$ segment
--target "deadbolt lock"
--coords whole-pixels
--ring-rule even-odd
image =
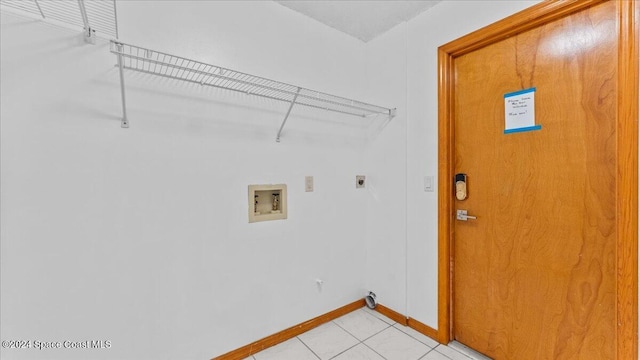
[[[455,175],[454,186],[455,192],[455,196],[457,200],[462,201],[466,199],[467,197],[467,178],[466,174],[462,173],[460,173]]]

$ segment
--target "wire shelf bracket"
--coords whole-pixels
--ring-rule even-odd
[[[119,75],[121,91],[122,109],[122,113],[123,113],[121,121],[121,128],[128,128],[129,124],[127,116],[126,107],[125,85],[124,78],[124,65],[123,56],[120,52],[118,55],[117,62],[119,70]],[[123,45],[117,43],[116,45],[120,51]]]
[[[280,137],[283,129],[290,114],[293,107],[294,106],[301,89],[299,87],[290,105],[283,121],[278,131],[276,138],[276,142],[280,142]]]
[[[218,88],[289,103],[289,108],[279,129],[275,141],[280,142],[284,127],[295,105],[325,110],[365,118],[382,115],[388,117],[390,121],[396,114],[396,108],[387,108],[321,92],[233,70],[215,65],[208,64],[186,58],[128,44],[112,39],[109,50],[116,56],[119,70],[122,101],[123,116],[121,126],[125,128],[130,127],[126,112],[124,70],[132,70],[138,72],[205,86]]]
[[[0,0],[3,10],[5,9],[56,24],[65,26],[70,25],[74,28],[82,28],[85,42],[89,44],[96,44],[96,36],[107,38],[118,38],[118,28],[117,21],[116,4],[115,0],[58,0],[54,1],[32,0]]]

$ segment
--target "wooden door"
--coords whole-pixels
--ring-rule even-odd
[[[466,210],[478,219],[465,221],[454,219],[451,224],[453,338],[495,359],[617,359],[617,340],[618,299],[617,287],[619,224],[619,128],[619,20],[616,2],[605,2],[484,46],[457,57],[452,65],[454,85],[451,94],[451,112],[453,123],[452,171],[467,174],[468,199],[461,201],[452,199],[451,211]],[[535,123],[542,128],[534,131],[505,133],[504,95],[512,92],[535,87]]]

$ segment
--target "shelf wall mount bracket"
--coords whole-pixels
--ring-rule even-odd
[[[294,105],[295,105],[297,99],[299,94],[300,94],[301,89],[299,86],[292,100],[284,119],[278,131],[276,139],[276,142],[280,142],[280,139],[282,131],[285,125]]]
[[[122,113],[121,128],[129,128],[129,122],[127,117],[126,100],[125,93],[124,70],[124,61],[122,53],[123,44],[119,43],[115,43],[118,52],[117,57],[119,72],[120,83],[121,91],[122,109]]]
[[[90,26],[87,13],[84,2],[84,0],[78,0],[78,4],[84,25],[83,33],[84,35],[84,42],[90,44],[95,45],[96,39],[95,30]]]

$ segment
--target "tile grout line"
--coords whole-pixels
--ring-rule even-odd
[[[399,328],[395,326],[395,324],[392,326],[394,327],[405,334],[406,335],[410,337],[423,344],[432,349],[434,349],[441,344],[438,343],[436,346],[432,347],[426,343],[419,339],[406,332],[403,331]],[[405,325],[400,324],[400,326],[404,326]],[[407,326],[406,327],[413,329]],[[397,322],[396,324],[398,324]],[[413,330],[415,330],[414,328]]]
[[[388,324],[392,326],[396,324],[397,322],[379,313],[378,311],[374,310],[365,310],[369,308],[365,307],[363,307],[364,312],[375,318]],[[386,318],[391,321],[391,323],[375,315],[371,313],[375,313]]]
[[[333,323],[341,329],[347,333],[360,342],[363,342],[360,339],[346,329],[344,328],[334,320],[332,320]]]
[[[454,340],[449,344],[453,344],[455,343],[462,346],[472,352],[470,353],[464,352],[457,348],[459,346],[453,347],[446,345],[447,349],[448,348],[467,357],[472,360],[482,360],[480,359],[494,360],[492,359],[487,357],[486,355],[482,354],[471,348],[466,346],[467,345],[462,344],[455,340]],[[477,355],[473,354],[473,352],[477,352]],[[477,356],[482,356],[480,357]]]
[[[465,354],[453,348],[450,348],[449,346],[441,344],[440,344],[433,350],[444,356],[450,359],[452,359],[452,358],[445,354],[441,352],[436,349],[438,347],[443,346],[465,357],[465,360],[474,360],[476,359],[472,358]]]
[[[332,359],[338,356],[347,351],[352,349],[361,344],[369,348],[384,359],[387,360],[386,358],[375,351],[365,344],[364,341],[365,341],[385,330],[392,326],[385,322],[380,319],[375,318],[378,320],[382,322],[386,325],[388,325],[388,326],[376,333],[368,337],[363,340],[361,340],[339,324],[333,320],[331,321],[337,326],[359,341],[358,343],[351,347],[345,350],[331,358]]]
[[[440,352],[435,350],[435,347],[434,347],[420,358],[417,360],[421,360],[423,359],[429,354],[432,352],[435,352],[443,356],[447,359],[449,360],[453,360],[448,356]]]
[[[390,325],[385,328],[379,331],[363,340],[362,339],[363,344],[365,340],[366,341],[379,334],[393,327],[394,326]]]
[[[423,345],[424,345],[430,349],[427,353],[431,352],[431,350],[433,350],[438,346],[441,344],[435,345],[437,346],[432,347],[424,342],[413,336],[403,331],[399,328],[394,325],[395,326],[391,326],[396,330],[399,331],[404,335],[418,342]],[[401,325],[399,326],[405,326],[403,325],[399,324]]]
[[[341,326],[334,320],[333,321],[337,326],[358,340],[360,345],[361,344],[368,348],[375,353],[385,360],[389,360],[388,359],[371,347],[364,342],[387,330],[390,328],[395,328],[396,321],[392,324],[391,324],[373,315],[368,314],[371,316],[387,325],[385,328],[362,340],[359,339],[352,334]],[[426,346],[431,349],[425,354],[423,356],[429,353],[434,348],[432,348],[416,339],[415,340]],[[359,344],[357,344],[352,347],[342,352],[335,356],[337,356],[353,348]],[[402,332],[405,336],[412,337],[408,334]],[[396,330],[401,331],[397,327]]]
[[[394,321],[391,324],[383,319],[371,313],[365,309],[362,310],[366,315],[366,317],[379,321],[386,326],[382,329],[367,337],[361,340],[348,330],[337,322],[338,319],[330,320],[333,324],[356,340],[357,343],[343,350],[327,359],[327,360],[331,360],[335,359],[359,346],[361,344],[384,360],[389,360],[365,342],[378,335],[392,328],[408,338],[413,340],[427,347],[428,351],[420,356],[417,360],[424,360],[428,355],[434,351],[438,354],[442,356],[447,360],[455,360],[451,356],[438,350],[441,347],[446,348],[456,354],[460,354],[464,359],[471,360],[479,360],[453,348],[451,348],[443,344],[437,344],[433,346],[421,340],[413,334],[406,332],[401,328],[402,324]],[[323,360],[310,346],[306,344],[300,336],[294,337],[299,341],[319,360]],[[247,358],[247,360],[256,360],[255,354]],[[409,330],[414,329],[405,325]]]
[[[397,328],[394,324],[375,334],[368,338],[367,339],[367,340],[380,333],[389,329],[390,328],[394,328],[394,330],[399,331],[401,334],[410,338],[425,346],[429,349],[426,353],[422,354],[417,360],[421,359],[432,351],[436,349],[435,348],[434,346],[433,348],[417,339],[410,335],[404,332]],[[386,360],[387,359],[372,348],[363,342],[364,345],[368,347],[377,354],[381,356],[382,358]],[[440,353],[442,355],[451,360],[448,356],[445,355]]]
[[[388,360],[388,359],[371,347],[363,342],[361,343],[375,353],[379,355],[382,359],[387,360]]]
[[[334,359],[344,353],[358,346],[359,345],[363,343],[361,342],[359,342],[354,345],[348,348],[333,356],[328,360]]]
[[[361,340],[344,328],[334,320],[332,320],[338,327],[342,329],[350,335],[357,339],[359,343],[342,352],[341,353],[336,355],[336,357],[345,352],[352,349],[357,346],[361,344],[368,348],[375,353],[381,357],[382,359],[387,360],[384,356],[380,354],[372,348],[365,343],[365,341],[377,335],[393,326],[394,325],[391,325],[385,321],[375,316],[369,314],[369,315],[385,324],[386,325],[388,325],[383,329],[366,338],[362,340]],[[365,313],[366,315],[366,310]]]
[[[320,360],[322,360],[321,357],[316,354],[304,341],[297,336],[296,335],[296,339],[297,339],[315,356]]]
[[[365,341],[373,337],[386,330],[390,327],[394,327],[391,325],[389,325],[383,329],[366,338],[362,340],[361,340],[357,337],[349,332],[349,331],[345,329],[337,323],[336,324],[334,320],[335,325],[342,329],[350,335],[357,339],[358,341],[363,343]],[[386,321],[385,324],[387,324]]]

